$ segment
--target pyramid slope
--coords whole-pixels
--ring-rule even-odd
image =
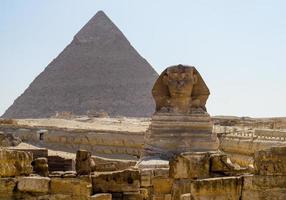
[[[150,116],[154,111],[154,103],[151,94],[152,87],[158,75],[148,62],[139,55],[122,33],[101,10],[76,34],[73,40],[45,69],[30,85],[22,95],[16,99],[12,106],[7,109],[3,116],[5,118],[38,118],[49,117],[58,112],[68,111],[78,115],[83,114],[90,110],[101,111],[105,111],[111,116],[122,116],[137,117]]]

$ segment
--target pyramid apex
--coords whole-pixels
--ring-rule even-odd
[[[98,38],[105,37],[114,37],[114,35],[117,35],[117,37],[120,35],[124,36],[123,35],[121,31],[118,28],[106,14],[101,10],[100,10],[89,20],[87,24],[85,24],[83,28],[77,33],[75,37],[80,41],[83,42],[89,42],[97,40]]]

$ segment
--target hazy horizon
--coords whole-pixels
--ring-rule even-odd
[[[102,1],[96,0],[76,1],[64,0],[60,1],[52,0],[37,1],[33,0],[20,1],[12,0],[0,1],[0,84],[1,97],[0,106],[0,116],[44,69],[71,41],[73,37],[99,10],[103,10],[124,34],[133,46],[153,67],[159,74],[168,66],[181,63],[195,66],[206,82],[211,92],[207,105],[208,111],[211,115],[250,116],[251,117],[286,117],[286,109],[284,105],[286,98],[285,88],[286,60],[283,55],[286,50],[286,15],[284,11],[286,7],[286,1],[228,1],[224,0],[212,1],[191,1],[185,0],[174,2],[158,1],[154,2],[150,0],[139,2],[125,0],[121,1]]]

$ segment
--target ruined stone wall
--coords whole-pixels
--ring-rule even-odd
[[[84,149],[90,152],[95,155],[112,158],[116,158],[135,159],[140,156],[141,150],[143,146],[144,140],[144,132],[137,132],[115,131],[98,131],[94,130],[72,129],[54,128],[40,127],[23,127],[17,126],[4,125],[0,126],[0,130],[6,133],[10,133],[18,136],[25,142],[41,147],[43,147],[55,150],[70,152],[75,153],[79,149]]]

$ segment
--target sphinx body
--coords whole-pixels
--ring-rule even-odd
[[[167,160],[171,159],[174,156],[184,152],[194,152],[217,151],[219,143],[217,136],[212,132],[213,124],[211,119],[206,110],[206,102],[210,93],[208,88],[204,81],[195,67],[189,66],[178,65],[169,67],[160,75],[153,88],[152,94],[156,104],[156,110],[152,118],[151,123],[145,137],[145,141],[143,153],[141,157],[141,160],[156,158]]]

